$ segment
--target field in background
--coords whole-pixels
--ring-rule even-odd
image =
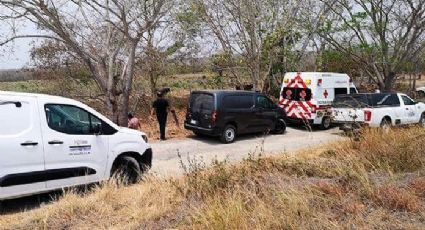
[[[425,129],[419,128],[398,129],[385,133],[375,130],[366,130],[364,137],[358,142],[349,140],[294,154],[284,155],[272,158],[263,158],[256,153],[247,153],[247,159],[240,164],[230,165],[225,162],[216,162],[212,168],[206,169],[200,159],[194,159],[189,162],[183,161],[182,165],[186,170],[186,174],[183,178],[161,179],[150,176],[142,183],[128,187],[122,187],[113,182],[107,183],[85,194],[69,192],[56,202],[32,211],[4,214],[0,219],[0,229],[103,229],[107,228],[122,229],[258,229],[425,229],[425,144]]]

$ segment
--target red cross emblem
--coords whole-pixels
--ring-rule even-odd
[[[329,94],[327,90],[325,90],[325,92],[323,94],[326,99],[328,98]]]
[[[286,99],[291,99],[292,93],[292,91],[291,90],[287,90],[286,93]]]

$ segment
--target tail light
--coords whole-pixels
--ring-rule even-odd
[[[217,111],[214,111],[212,114],[212,122],[215,123],[217,121],[218,115]]]
[[[372,117],[372,111],[367,110],[365,111],[364,112],[364,120],[367,122],[371,121]]]

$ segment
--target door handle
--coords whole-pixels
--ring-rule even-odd
[[[405,108],[405,110],[409,110],[409,108]]]
[[[38,142],[26,141],[28,142],[21,143],[21,146],[37,146],[38,144]]]
[[[48,144],[53,145],[60,145],[64,143],[63,141],[53,140],[54,141],[49,141]]]

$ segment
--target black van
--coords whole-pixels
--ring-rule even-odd
[[[280,135],[286,131],[286,124],[284,120],[286,116],[285,111],[279,107],[263,94],[249,91],[193,91],[190,96],[187,114],[185,124],[186,129],[191,130],[197,135],[206,135],[219,137],[223,143],[232,143],[235,139],[236,135],[241,134],[264,132],[270,131]]]

